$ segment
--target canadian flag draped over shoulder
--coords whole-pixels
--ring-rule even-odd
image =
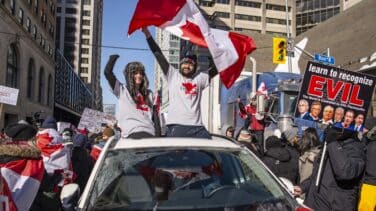
[[[36,138],[37,136],[37,146],[41,151],[42,156],[46,172],[49,174],[53,174],[55,172],[60,172],[65,175],[65,179],[64,183],[68,183],[72,181],[74,176],[71,163],[70,157],[70,149],[66,147],[62,144],[62,140],[60,136],[56,130],[52,129],[45,129],[38,132]],[[62,182],[59,186],[63,186]]]
[[[247,54],[251,53],[256,47],[254,41],[249,37],[241,34],[210,28],[194,2],[190,0],[139,0],[134,14],[129,26],[128,33],[129,35],[138,29],[147,26],[153,25],[165,30],[181,38],[189,41],[197,45],[208,48],[212,56],[221,78],[224,85],[228,88],[232,85],[239,76],[244,66]]]
[[[1,178],[0,197],[0,205],[3,210],[8,210],[13,211],[20,210],[29,210],[37,194],[44,172],[44,168],[42,159],[30,160],[32,159],[23,159],[9,162],[4,164],[0,164],[1,174],[0,173]]]

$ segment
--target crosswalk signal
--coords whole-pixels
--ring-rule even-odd
[[[278,64],[285,64],[286,60],[286,39],[284,38],[273,38],[273,63]]]

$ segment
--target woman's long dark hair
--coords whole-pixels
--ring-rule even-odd
[[[150,91],[148,90],[149,82],[145,73],[145,69],[143,64],[140,62],[131,62],[126,65],[124,72],[124,74],[126,81],[126,86],[132,98],[136,104],[140,104],[138,97],[137,99],[137,94],[140,93],[143,97],[144,102],[150,107],[152,107],[152,102],[150,102],[149,95]],[[143,78],[141,85],[137,88],[134,83],[134,78],[133,80],[134,75],[137,71],[141,71]]]
[[[315,128],[310,127],[305,130],[304,130],[301,143],[299,146],[299,151],[300,149],[301,154],[303,154],[307,151],[314,147],[319,146],[321,143],[319,139],[319,137]]]

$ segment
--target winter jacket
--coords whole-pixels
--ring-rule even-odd
[[[290,165],[294,164],[291,161],[291,156],[289,152],[286,148],[282,147],[275,147],[268,149],[268,150],[262,159],[263,161],[275,175],[279,177],[283,177],[290,180],[290,181],[294,181],[294,177],[296,174],[296,172],[292,172],[292,169],[297,169]]]
[[[79,185],[81,192],[82,193],[86,185],[87,181],[88,180],[92,169],[94,165],[94,162],[87,151],[84,147],[74,147],[72,151],[72,160],[73,170],[77,175],[75,182]]]
[[[360,195],[360,199],[358,209],[359,211],[374,210],[376,209],[376,161],[375,163],[376,157],[376,134],[372,135],[371,139],[364,141],[367,141],[366,150],[366,165]]]
[[[292,146],[288,143],[286,143],[285,148],[286,149],[287,149],[291,157],[289,164],[290,170],[289,168],[290,174],[289,172],[291,180],[290,181],[294,184],[298,184],[299,180],[299,160],[300,154],[296,148]]]
[[[340,142],[336,141],[327,144],[327,154],[325,158],[321,176],[321,179],[318,187],[315,186],[317,176],[319,168],[319,163],[321,159],[321,154],[317,156],[317,159],[315,160],[312,174],[308,179],[302,182],[301,187],[303,192],[306,193],[304,204],[315,210],[339,210],[343,211],[352,210],[356,210],[359,186],[360,181],[365,165],[365,155],[362,145],[358,139],[350,138]]]
[[[320,149],[317,147],[315,147],[307,151],[301,156],[299,158],[299,171],[300,183],[306,179],[312,174],[313,166],[314,161],[317,155],[318,153],[319,155]]]

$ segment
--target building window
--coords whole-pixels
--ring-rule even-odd
[[[82,54],[89,54],[89,49],[87,48],[82,48],[81,51]]]
[[[241,14],[235,14],[235,19],[244,20],[254,21],[257,22],[261,22],[261,17],[259,16],[253,16]]]
[[[77,9],[75,8],[66,8],[65,11],[67,14],[77,14]]]
[[[88,82],[88,78],[86,77],[81,77],[81,79],[86,85]]]
[[[89,45],[90,44],[89,39],[82,39],[82,44]]]
[[[12,14],[15,14],[15,0],[10,0],[9,4],[10,2],[10,7]]]
[[[91,4],[91,0],[83,0],[83,4],[86,5],[90,5]]]
[[[270,18],[266,18],[266,22],[269,23],[275,24],[286,25],[286,20],[282,19]],[[289,20],[289,24],[291,25],[291,20]]]
[[[80,69],[80,73],[88,73],[88,68],[86,67],[81,67]]]
[[[6,82],[6,86],[17,88],[17,84],[18,72],[17,67],[18,69],[18,58],[15,44],[11,44],[8,49],[7,56],[7,63]]]
[[[215,12],[215,16],[217,17],[224,18],[229,18],[230,16],[230,14],[226,12]]]
[[[38,14],[39,6],[39,1],[38,0],[34,0],[34,11],[37,15]]]
[[[82,58],[81,63],[86,64],[90,63],[89,62],[88,58]]]
[[[89,27],[90,23],[90,20],[82,20],[82,25],[88,25]]]
[[[216,3],[225,4],[229,4],[230,0],[216,0]]]
[[[27,96],[29,99],[33,99],[34,97],[34,84],[35,78],[34,80],[35,72],[35,67],[34,60],[31,58],[29,61],[28,67],[27,84]]]
[[[37,30],[36,25],[34,25],[32,31],[32,33],[35,40],[37,37]]]
[[[20,8],[19,7],[18,18],[19,23],[23,24],[23,21],[24,11]]]
[[[235,1],[235,4],[239,6],[247,7],[260,8],[261,8],[261,3],[257,2],[253,2],[247,1],[237,0],[239,1]]]
[[[199,5],[205,7],[210,7],[214,6],[214,2],[210,1],[199,1]]]
[[[286,7],[281,5],[267,4],[266,3],[266,8],[267,10],[282,11],[286,11]],[[291,11],[291,7],[288,7],[288,11],[290,12]]]
[[[82,29],[82,34],[85,35],[90,35],[90,30],[88,29]]]
[[[38,102],[43,103],[44,101],[44,94],[45,90],[44,83],[44,70],[42,66],[40,69],[39,81],[38,94]]]
[[[53,84],[53,79],[51,75],[48,76],[48,81],[47,96],[47,102],[49,106],[53,106],[53,95],[54,91]]]
[[[91,14],[89,10],[84,10],[83,12],[83,16],[88,16],[89,18]]]
[[[26,21],[26,28],[29,33],[31,30],[31,22],[30,18],[27,18]]]

